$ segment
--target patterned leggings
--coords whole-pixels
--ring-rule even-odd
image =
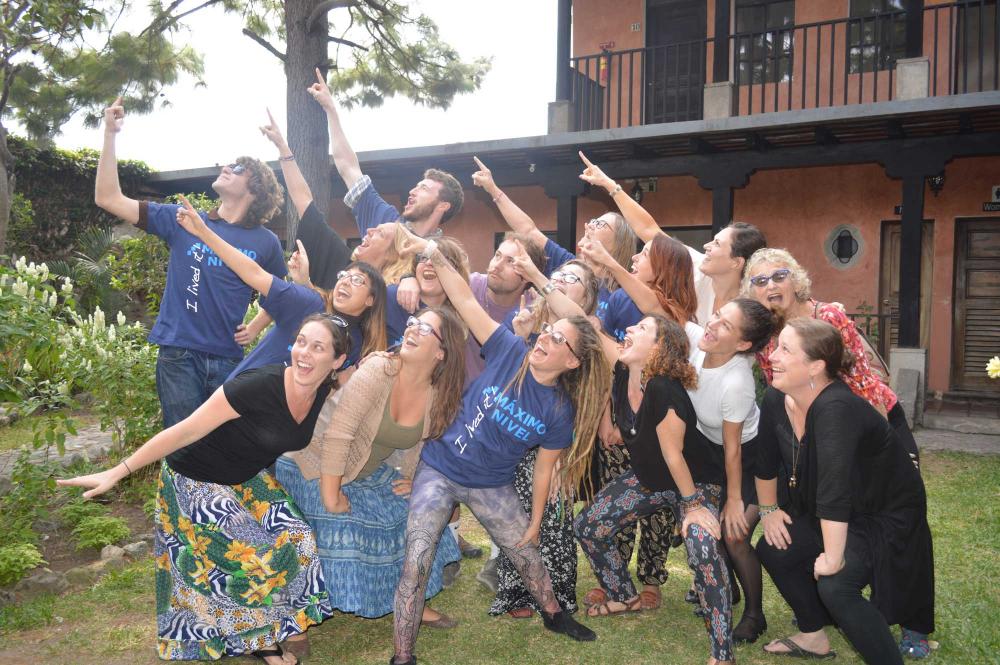
[[[405,560],[394,603],[394,644],[396,661],[405,662],[412,656],[424,604],[424,593],[439,538],[457,503],[464,503],[519,572],[528,591],[541,609],[549,613],[560,612],[560,607],[553,593],[551,581],[536,545],[515,546],[528,527],[529,520],[512,485],[495,488],[469,488],[451,480],[421,461],[416,471],[411,492],[406,535]]]
[[[669,579],[666,564],[671,539],[675,526],[675,516],[671,509],[660,509],[624,527],[615,535],[614,546],[624,561],[630,561],[635,543],[637,529],[639,533],[639,548],[637,558],[637,576],[642,585],[661,586]],[[604,487],[623,473],[631,469],[630,456],[626,445],[618,445],[607,448],[598,441],[595,445],[598,452],[598,464],[600,479],[600,486]]]
[[[628,569],[629,559],[623,559],[613,545],[615,535],[624,527],[664,507],[678,508],[679,497],[674,491],[652,492],[641,486],[633,471],[629,470],[604,487],[575,521],[575,532],[600,584],[612,601],[623,602],[636,598],[637,592]],[[714,658],[724,661],[733,660],[729,573],[717,540],[700,527],[692,524],[685,539],[689,566],[694,572],[695,587],[702,608]],[[717,518],[721,489],[717,485],[695,484],[705,498],[705,505]]]

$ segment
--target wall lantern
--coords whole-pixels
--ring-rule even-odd
[[[859,245],[851,231],[845,228],[840,231],[834,239],[831,247],[833,255],[843,264],[849,263],[859,250]]]
[[[943,171],[940,174],[928,177],[927,180],[929,187],[935,198],[943,188],[945,181],[945,175]]]
[[[638,203],[642,203],[644,192],[643,188],[638,180],[636,180],[634,185],[630,192],[630,196]]]

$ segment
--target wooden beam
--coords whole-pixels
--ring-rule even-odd
[[[721,186],[712,189],[712,231],[713,235],[717,233],[730,224],[733,218],[734,192],[732,187]]]
[[[690,139],[690,148],[692,152],[699,154],[708,154],[717,152],[717,148],[700,137],[694,137]]]
[[[557,218],[556,241],[560,246],[570,252],[575,252],[576,240],[577,206],[577,196],[561,196],[557,198]]]
[[[894,140],[906,138],[906,133],[901,120],[899,119],[891,119],[887,121],[887,134],[889,138]]]
[[[839,140],[827,126],[817,126],[814,131],[815,140],[817,144],[826,146],[838,144]]]

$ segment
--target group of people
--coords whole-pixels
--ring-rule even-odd
[[[837,625],[867,663],[902,663],[902,656],[926,657],[934,620],[933,556],[918,451],[895,396],[842,307],[812,299],[808,274],[787,251],[770,247],[754,225],[733,222],[698,251],[665,234],[647,211],[584,155],[581,178],[609,195],[616,209],[589,221],[574,254],[550,240],[502,190],[479,159],[471,181],[487,193],[511,228],[484,272],[471,272],[463,246],[440,229],[463,205],[463,187],[451,174],[429,168],[399,211],[381,198],[347,141],[329,90],[319,73],[308,93],[327,112],[334,160],[363,240],[353,252],[326,223],[275,121],[260,128],[276,148],[287,194],[300,219],[297,247],[285,266],[279,241],[262,226],[279,208],[284,194],[269,166],[246,156],[223,168],[213,185],[220,205],[206,215],[184,205],[138,202],[123,195],[118,182],[114,143],[125,118],[120,98],[107,109],[95,193],[97,205],[165,241],[170,249],[166,288],[150,340],[160,346],[156,373],[165,429],[110,470],[59,482],[99,495],[139,468],[161,460],[155,522],[158,652],[163,659],[210,659],[251,653],[271,665],[290,665],[308,653],[307,630],[339,611],[368,618],[394,613],[394,664],[413,663],[419,627],[453,628],[458,622],[425,604],[446,586],[467,545],[458,533],[458,505],[464,504],[488,533],[493,551],[483,575],[496,590],[490,613],[524,619],[540,613],[544,628],[582,642],[597,639],[588,624],[613,615],[659,609],[669,549],[683,546],[694,580],[688,596],[707,630],[711,665],[735,662],[734,644],[756,642],[767,628],[762,602],[764,569],[794,613],[799,632],[764,645],[765,652],[820,659],[835,657],[824,628]],[[577,543],[599,583],[577,601]],[[261,315],[242,325],[253,291],[260,293]],[[769,386],[758,404],[754,363]],[[638,531],[637,587],[629,569]],[[245,358],[241,346],[269,331]],[[759,522],[764,534],[754,547],[750,538]],[[745,607],[738,623],[732,609],[742,598]]]

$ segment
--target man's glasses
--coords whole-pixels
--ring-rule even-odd
[[[364,275],[357,273],[353,273],[343,270],[337,273],[337,280],[340,281],[345,279],[349,279],[350,283],[355,286],[363,286],[367,283]]]
[[[416,327],[418,334],[421,336],[433,335],[443,346],[443,339],[435,330],[431,324],[422,321],[414,316],[409,316],[406,322],[406,329]]]
[[[549,336],[552,341],[557,345],[561,345],[565,344],[571,353],[579,360],[579,357],[573,348],[565,335],[561,332],[554,329],[552,325],[548,323],[544,323],[541,328],[541,333]]]
[[[567,284],[575,284],[581,282],[582,278],[572,272],[566,271],[556,271],[551,274],[551,280],[556,281],[560,281]]]
[[[751,284],[757,287],[765,287],[769,281],[773,281],[775,284],[779,284],[785,281],[791,273],[790,269],[784,268],[775,271],[769,275],[762,274],[751,277],[749,280]]]
[[[226,168],[230,169],[232,174],[238,176],[243,174],[247,169],[244,165],[237,163],[231,163]]]

